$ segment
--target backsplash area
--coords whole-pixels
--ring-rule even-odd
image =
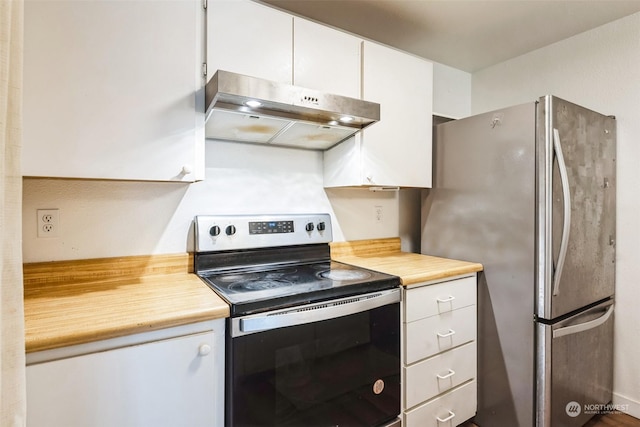
[[[335,241],[398,236],[400,232],[399,217],[401,192],[371,192],[365,189],[323,189],[322,153],[318,152],[213,141],[206,141],[206,180],[192,184],[159,182],[79,180],[35,178],[25,178],[23,182],[23,262],[31,262],[184,252],[191,249],[191,221],[196,214],[281,213],[327,212],[333,215]],[[59,231],[57,237],[38,238],[36,209],[59,209]],[[374,207],[382,207],[383,221],[374,222]],[[419,212],[419,206],[410,206],[410,210]]]

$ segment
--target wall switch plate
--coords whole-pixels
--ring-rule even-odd
[[[59,227],[59,209],[37,209],[37,238],[43,238],[58,237]]]

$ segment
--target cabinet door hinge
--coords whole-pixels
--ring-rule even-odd
[[[207,7],[208,0],[202,0],[202,5],[203,9],[205,9],[206,11]]]
[[[207,63],[203,63],[202,66],[202,73],[205,78],[207,75]]]

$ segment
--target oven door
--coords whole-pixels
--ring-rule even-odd
[[[226,426],[381,426],[397,418],[400,412],[400,294],[398,289],[364,295],[240,318],[230,318],[227,343]]]

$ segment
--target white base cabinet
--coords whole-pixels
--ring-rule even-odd
[[[447,427],[459,425],[475,415],[477,407],[476,378],[477,374],[476,325],[476,274],[456,278],[446,281],[413,286],[404,289],[403,308],[403,398],[403,427]]]
[[[81,427],[132,427],[223,426],[224,342],[224,319],[218,320],[89,344],[42,352],[27,354],[27,425],[35,427],[48,426]]]
[[[476,358],[476,347],[475,342],[471,342],[409,366],[405,367],[406,389],[406,407],[411,408],[418,405],[434,396],[438,395],[475,378],[477,370],[473,362]]]
[[[444,427],[457,426],[475,415],[477,406],[477,389],[475,380],[466,383],[462,386],[452,391],[427,402],[405,413],[404,422],[403,426],[436,427]]]

